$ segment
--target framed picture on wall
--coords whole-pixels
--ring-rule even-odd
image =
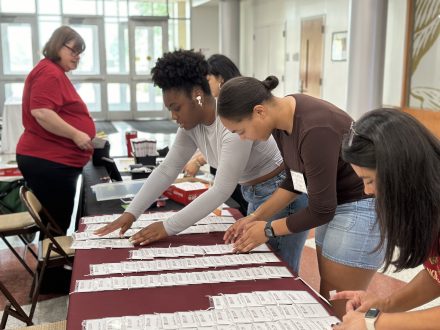
[[[338,32],[333,32],[332,35],[332,41],[331,60],[334,61],[346,61],[347,59],[347,31],[340,31]]]

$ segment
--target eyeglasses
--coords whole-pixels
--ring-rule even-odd
[[[71,47],[65,44],[62,45],[71,51],[71,56],[75,57],[80,55],[83,52],[81,51],[77,51]]]

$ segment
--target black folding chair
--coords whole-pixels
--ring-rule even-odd
[[[32,319],[40,291],[44,273],[47,268],[62,267],[72,270],[74,251],[70,247],[73,241],[71,236],[65,236],[62,230],[48,212],[41,204],[32,192],[24,186],[20,188],[20,197],[26,206],[30,214],[41,232],[42,238],[39,242],[37,271],[35,272],[34,281],[35,285],[33,285],[34,289],[32,296],[31,308],[29,316]],[[43,223],[42,218],[47,219],[47,224]]]
[[[0,328],[1,330],[5,329],[7,320],[9,315],[10,315],[25,323],[29,326],[33,324],[32,321],[32,317],[28,316],[24,310],[22,309],[20,305],[12,295],[0,280],[0,291],[6,298],[9,301],[4,310],[2,318],[0,324]]]

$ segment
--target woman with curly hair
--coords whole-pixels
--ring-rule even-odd
[[[394,109],[379,109],[367,113],[354,124],[342,147],[342,157],[350,163],[357,174],[363,179],[366,193],[376,195],[376,210],[382,235],[381,244],[387,243],[385,253],[385,270],[391,265],[395,266],[395,271],[416,267],[423,264],[424,268],[404,287],[387,297],[380,297],[364,291],[346,291],[337,293],[332,299],[349,299],[346,306],[347,313],[342,324],[334,328],[339,330],[348,329],[439,329],[440,321],[440,306],[418,311],[405,312],[422,305],[440,296],[440,142],[426,128],[410,115]]]
[[[239,70],[235,64],[227,56],[220,54],[214,54],[207,59],[208,65],[208,73],[207,78],[212,96],[217,98],[221,87],[223,83],[230,79],[241,75]],[[205,165],[207,162],[200,151],[197,151],[196,153],[185,166],[183,171],[186,176],[195,176],[199,171],[201,166]],[[248,209],[248,202],[244,199],[241,185],[237,185],[231,196],[232,199],[239,204],[239,210],[242,214],[246,214]],[[216,169],[210,166],[210,172],[212,175],[216,175]]]
[[[172,184],[196,150],[200,150],[210,165],[217,169],[214,185],[188,205],[165,221],[155,223],[143,229],[131,237],[131,241],[136,244],[145,245],[180,232],[209,214],[229,198],[238,183],[252,188],[253,194],[248,200],[249,204],[248,210],[252,212],[273,193],[285,176],[282,158],[274,139],[259,142],[243,141],[236,135],[228,131],[222,124],[217,115],[215,98],[212,96],[207,79],[208,64],[203,55],[192,51],[179,50],[165,54],[158,61],[152,71],[152,81],[162,89],[164,104],[172,113],[172,118],[180,125],[174,143],[161,165],[151,174],[126,211],[112,223],[98,230],[97,234],[104,235],[120,228],[120,234],[123,235],[136,219],[155,201],[158,196]],[[283,259],[297,272],[299,261],[308,231],[304,231],[290,237],[274,238],[269,242],[280,254]],[[305,196],[300,196],[295,201],[280,211],[284,216],[306,206]]]

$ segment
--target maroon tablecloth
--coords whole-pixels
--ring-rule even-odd
[[[81,329],[82,320],[101,318],[167,312],[185,311],[207,309],[209,305],[209,296],[229,293],[250,292],[260,290],[306,290],[316,297],[328,311],[332,313],[327,305],[301,281],[293,278],[249,281],[241,281],[229,283],[208,284],[153,288],[98,292],[78,293],[73,292],[76,280],[92,278],[87,275],[90,273],[89,264],[116,262],[127,260],[129,256],[129,249],[94,249],[92,250],[77,250],[74,263],[68,311],[67,324],[67,330],[76,330]],[[166,240],[150,245],[154,247],[161,247],[187,245],[200,245],[223,244],[222,233],[213,233],[209,234],[197,234],[176,236],[170,237]],[[154,274],[158,272],[129,274],[130,276],[137,275]],[[278,263],[272,263],[268,265],[288,265],[283,262]],[[203,271],[203,269],[192,269],[187,271]],[[224,267],[230,269],[239,267]]]

